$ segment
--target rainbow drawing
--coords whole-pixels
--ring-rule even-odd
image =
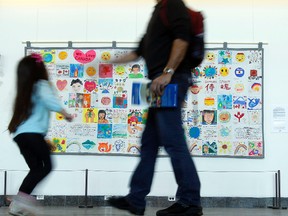
[[[193,144],[192,144],[189,150],[191,152],[192,154],[192,152],[197,146],[197,144],[195,143]]]
[[[244,149],[247,150],[247,146],[243,144],[239,144],[235,149],[234,154],[235,156],[242,147]]]
[[[252,83],[251,89],[254,91],[259,92],[261,88],[261,84],[259,83],[254,83],[253,85]]]

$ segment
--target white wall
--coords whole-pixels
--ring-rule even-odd
[[[287,43],[288,31],[285,23],[288,19],[288,4],[286,0],[263,1],[253,0],[232,1],[228,0],[198,0],[190,1],[184,1],[194,8],[204,12],[206,19],[206,36],[207,42],[229,42],[237,42],[252,43],[265,42],[269,44],[264,46],[264,119],[265,159],[194,158],[202,183],[202,196],[257,197],[269,197],[274,196],[274,171],[281,170],[282,178],[282,195],[288,198],[288,180],[287,133],[272,133],[272,118],[271,109],[274,104],[288,105],[285,88],[288,76],[286,68],[288,47]],[[2,58],[0,65],[3,69],[3,76],[0,72],[0,117],[0,194],[3,194],[3,170],[8,170],[8,183],[7,194],[14,194],[26,172],[27,167],[15,143],[13,143],[6,129],[11,116],[12,104],[15,93],[15,67],[18,61],[24,54],[25,41],[120,41],[137,42],[145,30],[146,25],[155,4],[154,0],[112,0],[108,1],[98,0],[52,0],[48,1],[28,0],[0,0],[0,54]],[[138,161],[138,157],[96,156],[73,156],[53,155],[55,171],[35,190],[34,194],[55,195],[84,195],[84,169],[89,169],[89,195],[123,195],[127,193],[130,175]],[[151,195],[155,196],[174,195],[176,187],[169,160],[165,158],[159,158]],[[34,44],[38,46],[67,46],[67,44]],[[249,46],[244,44],[235,46]],[[217,46],[209,44],[206,46]]]

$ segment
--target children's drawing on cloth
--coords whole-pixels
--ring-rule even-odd
[[[218,63],[221,64],[232,64],[232,55],[231,51],[227,50],[222,50],[218,51]]]
[[[90,93],[94,92],[98,92],[98,88],[97,81],[92,79],[86,79],[88,80],[84,80],[84,92]]]
[[[233,96],[233,109],[246,109],[247,107],[247,96]]]
[[[51,150],[52,152],[61,153],[66,152],[67,142],[66,143],[66,138],[54,137],[50,140],[50,141],[49,145],[50,143]]]
[[[72,92],[78,93],[82,93],[83,91],[83,81],[81,79],[77,78],[76,79],[72,79],[70,83],[70,85]]]
[[[128,100],[128,92],[126,91],[120,92],[116,91],[118,92],[114,92],[113,97],[113,108],[127,108]]]
[[[134,154],[140,154],[141,148],[140,140],[136,139],[130,139],[128,140],[127,153]]]
[[[55,58],[56,56],[55,62],[64,63],[68,63],[69,60],[71,60],[70,57],[71,53],[70,50],[54,50],[56,51]]]
[[[112,151],[112,140],[98,140],[98,149],[99,153],[108,153]]]
[[[73,56],[76,61],[82,64],[86,64],[91,62],[96,58],[96,54],[95,50],[87,50],[89,51],[81,50],[78,49],[74,51]]]
[[[115,138],[127,138],[128,134],[127,136],[127,124],[113,124],[112,133],[112,137]]]
[[[112,93],[113,85],[113,79],[100,79],[98,80],[99,86],[99,92],[103,94],[107,94]]]
[[[229,123],[231,120],[231,111],[229,110],[222,110],[217,113],[219,113],[218,116],[218,122],[221,123]]]
[[[221,124],[223,125],[218,125],[218,134],[219,140],[227,139],[231,139],[232,137],[232,126],[230,125],[224,124],[226,125]]]
[[[49,64],[54,64],[55,62],[55,54],[56,54],[55,50],[54,50],[44,49],[46,50],[41,50],[41,52],[42,58],[44,63]]]
[[[100,80],[102,78],[112,78],[113,76],[113,65],[111,64],[106,64],[100,63],[99,66],[99,76]]]
[[[226,109],[232,109],[232,95],[228,94],[230,95],[222,94],[224,95],[218,95],[217,99],[218,107],[219,110]]]
[[[191,126],[189,127],[188,128],[188,134],[189,138],[195,139],[199,139],[201,135],[201,127],[199,126]]]
[[[232,122],[236,124],[240,124],[245,125],[248,121],[247,110],[243,109],[245,110],[235,110],[231,111],[232,117],[233,122],[232,120]]]
[[[94,141],[87,139],[89,140],[84,140],[86,141],[82,142],[82,147],[86,150],[90,150],[94,148],[96,144],[95,143]]]
[[[127,78],[128,76],[127,72],[126,65],[114,65],[113,70],[113,77],[116,78]]]
[[[113,109],[113,115],[112,113],[113,121],[112,119],[113,123],[118,124],[122,124],[120,123],[125,124],[125,123],[127,124],[128,113],[127,109]]]
[[[262,109],[262,101],[260,97],[248,97],[248,110],[258,110]]]
[[[69,153],[80,153],[81,151],[81,142],[79,138],[69,138],[67,139],[67,143],[66,152]]]
[[[112,138],[112,124],[98,124],[97,138],[110,139]]]
[[[126,85],[127,78],[118,78],[114,79],[114,81],[113,85],[114,85],[113,89],[116,95],[117,94],[121,94],[123,92],[127,91],[127,83]]]
[[[118,153],[124,153],[126,151],[127,143],[127,139],[126,139],[117,138],[113,139],[113,152]]]
[[[249,141],[248,144],[248,152],[249,156],[263,156],[263,145],[262,141]]]
[[[62,78],[68,78],[70,74],[70,65],[66,64],[57,64],[56,67],[56,77],[58,77],[58,76]]]
[[[258,68],[261,68],[262,66],[263,59],[262,55],[262,51],[254,50],[252,52],[251,50],[249,54],[248,55],[248,61],[250,65],[254,65]]]
[[[233,143],[234,155],[237,156],[248,156],[248,147],[246,142],[242,141],[234,141]]]
[[[143,118],[143,114],[140,110],[134,109],[136,110],[130,109],[128,115],[128,124],[127,128],[129,137],[131,137],[140,138],[142,134],[144,127],[142,123]]]
[[[205,141],[204,143],[203,141],[202,150],[202,154],[207,156],[212,155],[217,155],[217,145],[216,141]]]
[[[202,155],[202,141],[200,140],[194,139],[190,139],[189,141],[188,139],[187,145],[188,143],[188,147],[190,154],[195,155]]]
[[[143,64],[135,63],[131,65],[129,65],[129,69],[128,69],[130,73],[129,74],[129,78],[144,78],[144,66]]]
[[[82,64],[70,64],[70,77],[73,78],[83,78],[84,74],[84,65]]]
[[[247,112],[248,116],[249,125],[261,125],[262,123],[262,110],[250,110]]]
[[[83,111],[83,123],[96,123],[97,121],[97,109],[93,108],[85,108]]]
[[[233,147],[231,141],[227,140],[221,140],[219,141],[218,142],[218,155],[223,155],[232,156],[233,154]]]

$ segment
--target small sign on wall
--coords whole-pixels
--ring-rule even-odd
[[[273,105],[272,108],[272,132],[275,133],[287,133],[288,131],[288,105]]]

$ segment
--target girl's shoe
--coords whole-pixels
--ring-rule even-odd
[[[32,208],[30,207],[25,204],[15,200],[14,200],[10,203],[9,208],[9,214],[16,216],[35,216],[32,212],[27,209]]]

